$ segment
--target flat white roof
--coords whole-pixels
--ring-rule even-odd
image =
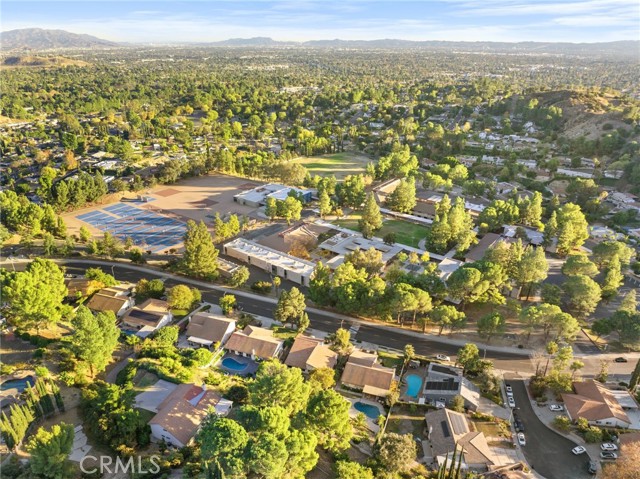
[[[230,248],[244,253],[249,256],[263,260],[274,266],[278,266],[286,270],[298,273],[309,277],[315,268],[315,264],[309,261],[303,260],[282,252],[263,246],[251,241],[240,238],[238,238],[225,245],[225,248]]]

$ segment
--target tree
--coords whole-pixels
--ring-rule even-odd
[[[379,274],[385,263],[382,261],[382,252],[377,250],[373,247],[366,250],[357,249],[349,253],[344,256],[344,261],[352,264],[357,269],[363,268],[369,277]]]
[[[266,202],[265,209],[265,213],[268,218],[272,221],[278,216],[278,205],[276,199],[272,197],[267,197]]]
[[[472,343],[467,343],[464,347],[459,350],[457,356],[457,364],[460,364],[463,368],[463,372],[475,372],[477,368],[480,359],[478,346]]]
[[[478,329],[478,333],[482,336],[486,337],[488,342],[490,342],[493,336],[504,332],[506,326],[505,319],[501,314],[496,312],[484,316],[479,319],[477,325]]]
[[[555,237],[556,239],[558,229],[557,216],[556,211],[553,211],[550,218],[544,227],[543,241],[542,245],[546,248],[551,246]]]
[[[67,295],[67,289],[64,283],[64,274],[57,265],[49,260],[38,258],[31,262],[23,272],[19,272],[12,276],[3,288],[3,300],[8,303],[8,315],[16,326],[23,329],[35,328],[38,330],[61,320],[63,308],[62,302]]]
[[[618,308],[618,311],[625,311],[631,313],[635,313],[637,309],[636,290],[632,288],[624,297],[621,302]]]
[[[516,276],[515,279],[521,287],[528,286],[527,293],[527,299],[529,297],[532,285],[544,281],[547,277],[549,268],[543,248],[529,248],[523,255],[521,261],[518,263]]]
[[[588,224],[584,215],[578,205],[571,203],[567,203],[559,208],[557,216],[558,230],[558,239],[557,250],[559,255],[567,255],[569,252],[582,246],[589,236],[588,229]]]
[[[453,397],[451,407],[452,410],[460,413],[464,413],[465,406],[465,402],[463,397],[459,395],[457,395]]]
[[[158,299],[162,297],[165,293],[165,287],[163,281],[159,279],[154,279],[150,281],[144,278],[139,280],[135,287],[136,296],[139,300],[143,300],[149,298],[153,298]]]
[[[276,295],[280,294],[279,293],[279,289],[281,284],[281,279],[279,276],[275,276],[272,281],[273,285],[274,286],[276,291]]]
[[[482,275],[480,271],[472,267],[461,267],[454,271],[447,280],[448,291],[451,298],[461,301],[463,304],[463,308],[465,302],[473,302],[476,298],[476,294],[477,288],[482,279]]]
[[[178,325],[175,325],[162,327],[154,334],[153,339],[154,342],[157,346],[169,348],[173,346],[177,343],[180,331]]]
[[[596,282],[587,276],[577,275],[568,278],[563,287],[565,293],[568,297],[570,307],[580,317],[585,317],[593,312],[596,308],[601,298],[601,288]]]
[[[194,297],[193,290],[187,286],[179,284],[175,286],[169,290],[168,295],[168,303],[171,309],[185,309],[187,310],[191,308],[194,302]]]
[[[542,215],[542,195],[540,192],[536,191],[531,199],[525,206],[521,212],[522,222],[525,224],[536,227],[541,227],[542,225],[541,221]]]
[[[284,470],[288,455],[285,443],[269,432],[263,432],[258,435],[250,438],[246,451],[246,465],[249,470],[259,477],[267,479],[280,479],[283,475]]]
[[[604,241],[593,247],[593,260],[600,268],[608,266],[610,261],[616,256],[622,266],[628,266],[634,254],[634,249],[619,241]]]
[[[362,175],[348,175],[342,183],[336,186],[336,194],[339,205],[354,208],[359,208],[365,200],[366,193],[365,192],[365,183]]]
[[[224,315],[229,316],[235,308],[236,302],[236,298],[234,295],[226,294],[220,298],[219,303],[220,306]]]
[[[180,266],[185,273],[199,278],[214,279],[218,274],[217,270],[218,266],[217,262],[218,252],[214,245],[213,240],[203,220],[198,223],[191,220],[187,224],[187,228],[184,238],[184,251]]]
[[[348,329],[340,328],[330,337],[330,341],[332,345],[332,349],[340,354],[345,355],[349,353],[353,349],[353,345],[350,340],[350,333]]]
[[[416,458],[416,444],[412,434],[406,434],[402,435],[394,433],[387,433],[380,439],[376,456],[383,469],[386,473],[395,475],[411,467]]]
[[[317,368],[312,371],[309,376],[308,382],[312,388],[312,392],[318,392],[318,391],[331,389],[335,384],[335,370],[330,368]]]
[[[359,226],[361,231],[366,238],[371,237],[373,232],[374,232],[382,227],[382,216],[378,205],[372,193],[370,193],[366,198],[361,218],[359,221]]]
[[[249,437],[245,429],[238,422],[225,418],[220,418],[212,414],[204,421],[197,435],[197,440],[201,447],[201,459],[205,465],[210,465],[217,462],[225,475],[233,476],[241,473],[244,469],[244,456],[245,450],[249,441]]]
[[[94,316],[88,308],[81,306],[77,309],[73,324],[75,329],[71,341],[72,347],[77,358],[89,364],[92,377],[97,372],[103,372],[110,361],[118,343],[118,339],[120,335],[120,331],[116,324],[116,318],[114,312],[101,312]]]
[[[570,368],[570,369],[572,373],[572,378],[571,376],[572,382],[575,378],[575,376],[578,371],[583,368],[585,364],[581,361],[580,360],[576,360],[571,363]]]
[[[410,344],[406,344],[404,348],[404,355],[403,353],[404,361],[405,365],[409,363],[415,356],[415,348]]]
[[[288,457],[283,477],[301,478],[306,476],[310,471],[314,469],[318,461],[319,457],[316,451],[318,441],[313,431],[306,429],[299,430],[293,429],[285,440],[286,449],[288,452]]]
[[[347,460],[340,460],[335,463],[334,468],[336,476],[336,479],[373,479],[374,477],[371,469],[356,462],[352,462]]]
[[[50,430],[41,427],[29,442],[26,448],[31,455],[29,463],[31,477],[51,479],[65,479],[73,475],[73,467],[70,463],[68,457],[73,447],[74,433],[74,426],[63,423],[53,425]]]
[[[97,268],[88,268],[85,272],[85,278],[97,281],[103,285],[103,287],[110,287],[117,286],[118,282],[115,277],[105,272],[101,268],[95,267]]]
[[[412,178],[406,180],[402,179],[396,188],[386,199],[386,203],[387,207],[394,211],[402,213],[411,213],[416,204],[416,193],[415,180]]]
[[[629,382],[629,390],[633,392],[640,383],[640,360],[639,358],[634,369],[632,373],[631,378]]]
[[[297,368],[289,368],[276,360],[270,360],[261,363],[256,374],[255,380],[249,384],[249,403],[258,406],[282,406],[290,415],[302,410],[307,404],[310,391],[310,386],[303,379],[301,370]]]
[[[323,218],[331,213],[332,209],[331,201],[329,195],[326,190],[323,189],[319,195],[319,203],[318,201],[320,217]]]
[[[316,433],[319,445],[330,452],[337,453],[349,448],[351,439],[353,435],[353,429],[351,424],[349,415],[350,403],[338,393],[331,389],[326,389],[318,392],[311,397],[307,406],[306,413],[307,423],[308,427]]]
[[[249,280],[250,276],[250,272],[248,268],[244,266],[240,266],[237,270],[233,272],[229,281],[230,286],[238,288],[245,284]]]
[[[285,323],[290,322],[299,323],[306,307],[304,294],[296,287],[292,287],[290,291],[282,291],[279,298],[274,314],[274,318],[284,324]]]
[[[446,305],[439,305],[433,309],[430,315],[431,319],[440,326],[439,334],[440,336],[445,328],[449,328],[453,330],[464,325],[466,322],[466,317],[465,313],[457,310],[454,306]]]
[[[283,201],[278,201],[278,215],[285,219],[287,222],[287,224],[291,224],[291,220],[297,221],[301,218],[302,204],[298,199],[291,196],[289,196]]]
[[[569,255],[562,267],[562,273],[567,276],[583,275],[593,277],[598,274],[598,267],[592,262],[591,262],[585,254],[579,253]]]
[[[621,267],[620,260],[616,254],[609,262],[601,285],[603,298],[609,300],[616,296],[620,287],[624,282],[624,276],[621,271]]]
[[[55,241],[53,235],[50,233],[46,232],[43,236],[44,240],[43,241],[43,251],[45,256],[51,256],[55,254],[56,250]]]

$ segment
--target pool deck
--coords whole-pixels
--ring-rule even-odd
[[[251,376],[255,375],[259,365],[258,363],[250,358],[245,357],[236,355],[232,353],[226,353],[217,364],[216,366],[223,371],[229,374],[243,376]],[[230,358],[237,362],[247,365],[247,368],[241,371],[238,371],[224,366],[223,362],[226,358]]]
[[[380,415],[386,415],[386,411],[384,410],[383,406],[378,403],[377,402],[361,398],[345,398],[352,404],[349,413],[350,417],[354,417],[358,415],[362,411],[358,411],[355,407],[355,403],[359,402],[377,407],[380,411]],[[372,419],[365,415],[365,416],[369,429],[375,433],[379,432],[380,428],[376,423],[376,421]]]
[[[417,403],[419,402],[419,398],[423,396],[425,382],[427,374],[427,368],[422,366],[415,369],[407,369],[404,374],[401,381],[400,392],[400,400],[404,402],[410,402]],[[422,383],[420,389],[417,396],[411,396],[407,394],[408,385],[405,378],[410,375],[420,376]]]

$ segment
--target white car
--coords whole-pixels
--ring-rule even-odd
[[[611,443],[603,443],[601,446],[601,450],[604,451],[614,451],[618,450],[618,448],[615,444]]]
[[[515,401],[513,397],[509,397],[507,398],[509,407],[514,408],[516,407]]]
[[[560,412],[564,410],[563,406],[558,404],[552,404],[548,407],[551,411]]]
[[[508,393],[511,392],[512,392],[512,386],[509,384],[505,384],[505,389]]]
[[[437,356],[436,354],[436,359],[440,360],[441,361],[451,361],[451,358],[448,356],[442,354],[438,354]]]
[[[507,391],[506,393],[507,397],[514,397],[514,395],[512,391]]]
[[[618,458],[618,455],[614,452],[608,452],[604,451],[600,453],[600,457],[603,459],[610,460],[614,460]]]
[[[523,433],[518,433],[517,436],[518,443],[522,446],[524,446],[526,445],[526,441],[525,436]]]
[[[578,455],[582,454],[586,452],[586,449],[582,446],[578,446],[574,448],[571,451],[574,455]]]

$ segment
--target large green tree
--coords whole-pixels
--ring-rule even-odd
[[[395,433],[387,433],[380,439],[377,451],[376,457],[386,474],[397,474],[410,468],[413,463],[416,459],[416,443],[412,434],[406,434],[402,435]]]
[[[31,455],[29,461],[30,473],[30,477],[34,478],[55,479],[66,479],[73,476],[73,467],[69,461],[68,457],[73,447],[74,433],[74,426],[63,423],[53,425],[49,431],[43,427],[39,429],[35,435],[31,438],[26,448]]]
[[[217,265],[218,250],[214,247],[213,239],[207,228],[206,224],[202,220],[198,223],[191,220],[187,224],[187,229],[184,238],[184,252],[180,264],[181,269],[187,274],[197,277],[211,279],[217,277],[218,271],[217,272],[218,264]]]
[[[95,317],[87,307],[80,306],[76,312],[76,316],[73,320],[74,332],[71,338],[71,342],[76,357],[89,365],[92,377],[95,373],[104,371],[111,360],[118,343],[120,331],[116,324],[116,318],[114,312],[100,312]]]
[[[598,274],[598,267],[592,262],[589,259],[585,254],[578,253],[569,255],[562,267],[562,273],[567,276],[583,275],[593,277]]]
[[[370,193],[366,198],[361,218],[359,221],[359,227],[364,237],[368,238],[372,237],[374,232],[382,227],[382,216],[380,212],[380,209],[372,193]]]
[[[594,312],[600,301],[601,297],[601,287],[592,279],[583,275],[577,275],[568,278],[562,287],[567,297],[570,308],[580,317],[585,317]]]
[[[274,314],[275,319],[283,323],[287,323],[290,322],[298,324],[303,315],[306,307],[304,294],[296,287],[292,287],[290,291],[285,290],[281,292]]]
[[[240,424],[233,420],[212,415],[205,420],[198,433],[196,439],[200,445],[201,459],[205,466],[212,470],[218,465],[224,473],[223,477],[235,477],[242,474],[245,470],[244,454],[250,438],[247,432]]]
[[[477,325],[478,333],[486,338],[489,343],[495,335],[505,332],[506,324],[505,319],[498,311],[481,317],[478,321]]]
[[[270,360],[261,363],[256,374],[255,380],[249,384],[249,397],[250,403],[259,406],[282,406],[290,415],[302,410],[306,407],[311,387],[305,382],[300,369],[288,367],[276,360]]]
[[[307,406],[306,415],[306,420],[308,427],[314,431],[318,437],[318,443],[326,450],[336,453],[340,452],[348,448],[353,434],[353,428],[351,424],[349,414],[350,404],[345,398],[335,391],[331,389],[326,389],[318,392],[311,397]]]
[[[396,188],[386,199],[386,204],[389,209],[402,213],[411,213],[416,204],[416,194],[415,179],[410,178],[408,179],[402,179]]]
[[[571,203],[566,203],[558,209],[557,217],[558,229],[557,233],[558,237],[557,252],[561,255],[566,255],[573,250],[581,247],[589,236],[588,229],[588,224],[584,215],[578,205]]]

